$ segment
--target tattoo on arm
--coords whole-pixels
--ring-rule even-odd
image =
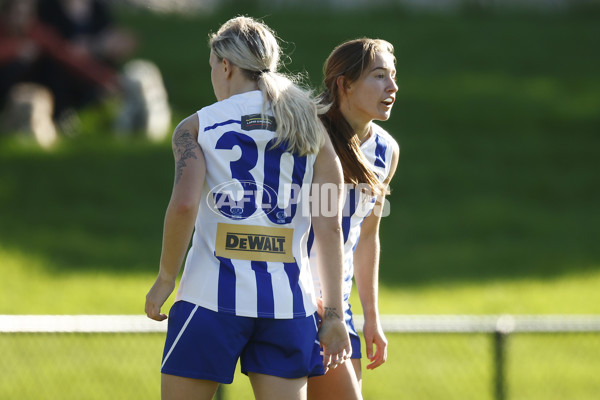
[[[176,163],[175,180],[175,184],[178,183],[183,173],[183,169],[186,165],[186,160],[192,158],[197,159],[194,149],[197,147],[197,143],[192,134],[186,128],[178,128],[174,134],[172,145]]]
[[[325,306],[323,315],[324,319],[333,318],[341,319],[337,311],[337,308],[327,307],[326,308]]]

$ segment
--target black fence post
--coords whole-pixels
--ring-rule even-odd
[[[515,325],[514,317],[509,316],[503,316],[497,319],[494,335],[494,360],[495,372],[494,391],[496,400],[506,400],[507,396],[505,371],[506,353],[506,342],[509,334],[514,331]]]
[[[494,353],[495,375],[495,386],[494,384],[495,398],[497,400],[506,400],[505,375],[505,333],[497,330],[494,333]]]

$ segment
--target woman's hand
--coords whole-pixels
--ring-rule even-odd
[[[372,318],[370,319],[366,319],[363,328],[363,333],[365,341],[367,356],[370,361],[371,362],[365,367],[372,370],[386,362],[387,356],[387,345],[388,343],[380,323],[379,318]],[[375,345],[375,353],[373,353],[373,348]]]
[[[340,318],[337,313],[325,307],[324,313],[324,317],[319,328],[319,340],[323,350],[323,364],[326,372],[330,367],[335,368],[351,357],[352,351],[349,337],[346,325],[343,319]]]
[[[175,278],[165,278],[159,275],[154,284],[146,296],[145,311],[148,317],[149,318],[158,321],[162,321],[167,319],[167,315],[161,312],[161,308],[174,289],[175,285]]]

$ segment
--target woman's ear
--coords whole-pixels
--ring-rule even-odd
[[[346,78],[343,76],[338,76],[336,80],[337,90],[340,95],[344,95],[350,91],[351,91],[351,87],[347,82]]]
[[[232,64],[225,58],[223,58],[221,62],[222,67],[224,72],[226,76],[226,78],[230,78],[230,77],[232,73]]]

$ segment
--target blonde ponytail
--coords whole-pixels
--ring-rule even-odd
[[[317,115],[317,102],[312,92],[301,87],[296,82],[298,78],[278,73],[281,50],[273,31],[263,23],[248,17],[238,17],[228,21],[210,38],[209,45],[216,56],[220,59],[224,58],[241,69],[248,79],[255,80],[265,100],[262,113],[266,114],[269,104],[277,125],[276,131],[277,139],[275,146],[281,144],[285,145],[288,151],[301,155],[316,154],[324,143],[326,132]]]

